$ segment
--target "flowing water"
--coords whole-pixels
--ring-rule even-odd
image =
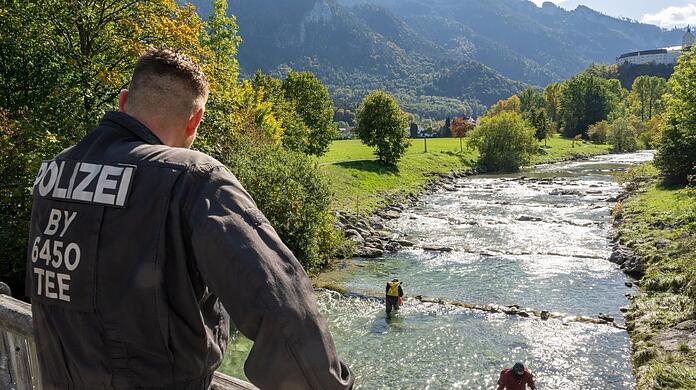
[[[609,262],[612,202],[606,201],[620,193],[620,188],[612,173],[652,158],[650,152],[596,157],[587,161],[569,162],[535,167],[515,175],[470,177],[458,181],[453,191],[441,191],[427,196],[387,227],[418,245],[377,260],[356,259],[344,276],[341,286],[351,291],[383,295],[385,282],[395,276],[403,281],[405,293],[475,303],[516,304],[521,306],[588,316],[607,313],[624,322],[619,308],[627,304],[627,279],[617,266]],[[609,326],[526,318],[472,311],[452,306],[423,303],[410,299],[397,315],[387,318],[382,302],[357,298],[345,298],[336,293],[324,292],[318,294],[319,305],[328,322],[340,355],[354,371],[358,389],[493,389],[502,369],[522,360],[533,371],[541,389],[631,389],[635,385],[631,371],[629,338],[626,332]],[[429,252],[418,248],[423,245],[449,247],[452,252]],[[240,364],[246,347],[228,357],[228,364]]]

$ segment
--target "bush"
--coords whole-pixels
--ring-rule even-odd
[[[494,116],[484,118],[481,122],[470,134],[469,143],[478,149],[480,154],[479,164],[488,171],[517,171],[521,165],[529,161],[529,157],[537,149],[537,143],[535,137],[535,130],[523,118],[520,114],[512,112],[504,112]]]
[[[608,139],[609,127],[608,123],[605,121],[601,121],[591,126],[588,130],[588,134],[590,141],[596,144],[606,144]]]
[[[615,153],[635,152],[638,148],[636,129],[627,118],[619,118],[612,122],[609,127],[608,138],[609,142],[612,146],[612,151]]]
[[[365,145],[376,147],[376,153],[380,162],[386,165],[395,165],[410,145],[407,138],[407,118],[398,105],[394,98],[384,91],[374,91],[363,100],[358,109],[356,116],[356,133]]]
[[[334,256],[341,255],[337,252],[342,248],[344,240],[341,234],[333,225],[333,217],[330,212],[331,193],[325,179],[318,170],[314,160],[302,153],[274,146],[251,147],[245,144],[241,144],[235,147],[236,151],[225,156],[223,161],[235,175],[257,203],[258,207],[268,219],[283,241],[295,255],[308,273],[314,272],[325,266]]]

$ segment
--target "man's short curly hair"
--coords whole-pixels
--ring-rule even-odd
[[[151,46],[146,49],[136,62],[129,88],[129,107],[135,110],[146,109],[150,111],[154,109],[168,110],[182,110],[191,109],[201,102],[206,102],[209,91],[208,80],[199,64],[187,56],[171,49]],[[187,116],[191,111],[185,113]]]

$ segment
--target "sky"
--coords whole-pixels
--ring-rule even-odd
[[[696,27],[696,0],[552,0],[552,2],[567,9],[574,9],[580,4],[584,5],[606,14],[617,17],[626,17],[646,23],[657,25],[665,28],[680,27],[684,27],[689,24]],[[546,0],[531,0],[539,6]]]

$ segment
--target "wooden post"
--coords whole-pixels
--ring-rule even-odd
[[[427,147],[427,137],[422,138],[424,139],[424,153],[427,153],[428,152]]]
[[[5,389],[9,389],[13,388],[13,382],[12,378],[11,369],[10,359],[11,353],[8,349],[5,343],[5,338],[6,332],[0,332],[0,388]]]

